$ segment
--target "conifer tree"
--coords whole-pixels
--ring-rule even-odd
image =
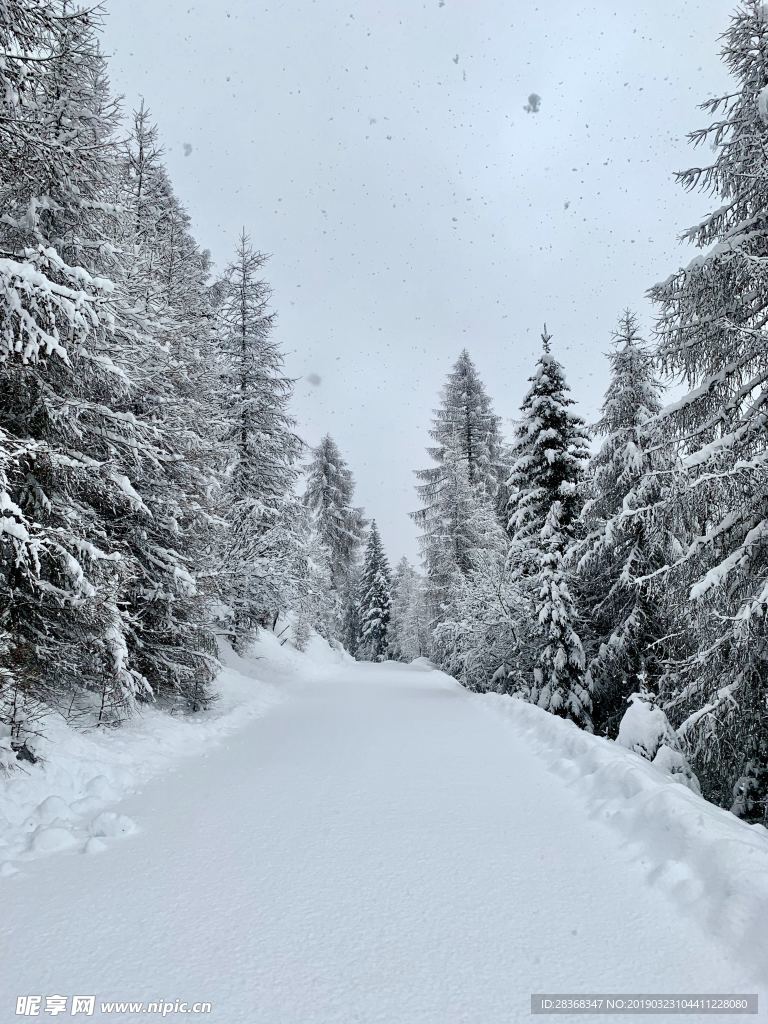
[[[0,16],[4,43],[15,56],[3,65],[10,85],[0,97],[4,137],[0,237],[4,308],[0,376],[0,424],[16,453],[7,476],[7,494],[43,545],[34,573],[18,572],[14,563],[3,563],[1,619],[10,636],[9,663],[15,678],[28,680],[32,697],[62,703],[90,690],[100,695],[100,716],[126,713],[137,696],[150,697],[149,683],[130,662],[127,643],[129,613],[123,602],[125,582],[131,575],[131,554],[121,549],[114,525],[143,505],[125,469],[143,445],[141,426],[121,410],[130,399],[131,385],[114,328],[119,319],[118,295],[107,277],[114,266],[110,241],[114,206],[109,202],[116,157],[113,133],[117,111],[109,96],[103,59],[98,48],[98,12],[72,10],[53,0],[43,7],[31,4],[4,5]]]
[[[282,354],[271,336],[275,315],[269,311],[270,291],[260,276],[267,257],[255,251],[246,233],[242,231],[235,258],[226,271],[219,340],[223,392],[228,395],[224,439],[230,454],[221,512],[230,526],[223,561],[227,568],[231,624],[236,644],[242,649],[258,625],[269,625],[280,611],[288,608],[296,582],[295,568],[301,541],[295,527],[301,520],[292,490],[297,474],[296,464],[301,448],[288,407],[293,383],[284,374]]]
[[[357,655],[360,660],[377,661],[385,660],[388,654],[390,614],[391,604],[391,577],[388,561],[382,545],[375,519],[371,524],[360,581],[360,598],[359,603],[360,631]]]
[[[709,125],[690,134],[691,142],[713,154],[710,160],[677,175],[683,187],[718,197],[715,210],[684,235],[702,253],[651,291],[658,308],[659,361],[664,372],[687,383],[687,393],[662,413],[661,429],[682,459],[682,469],[664,498],[665,526],[671,531],[683,520],[692,531],[682,555],[655,581],[668,597],[677,596],[679,647],[670,657],[662,687],[667,712],[686,742],[706,794],[726,805],[747,761],[768,766],[768,712],[766,674],[768,659],[768,517],[766,510],[768,451],[765,426],[768,413],[768,360],[765,343],[768,291],[765,270],[768,244],[768,21],[762,0],[742,0],[723,38],[722,57],[734,80],[727,94],[707,100],[701,107],[713,118]]]
[[[510,491],[508,529],[512,542],[510,557],[524,575],[535,570],[541,550],[541,534],[555,501],[560,503],[558,522],[564,545],[573,536],[582,501],[580,485],[589,454],[588,439],[582,420],[571,411],[573,404],[562,367],[551,352],[551,338],[545,327],[542,337],[543,350],[521,407],[521,416],[516,428],[512,452],[513,462],[508,484]]]
[[[334,440],[327,434],[314,450],[307,471],[304,502],[310,512],[314,531],[326,564],[330,587],[326,596],[333,637],[344,642],[349,628],[350,608],[357,600],[354,575],[359,553],[365,534],[366,523],[362,509],[354,506],[354,479]]]
[[[365,522],[362,509],[352,506],[355,485],[353,476],[331,435],[326,435],[312,452],[312,458],[308,467],[304,501],[312,513],[318,538],[329,552],[331,577],[335,581],[342,581],[349,572],[365,534]]]
[[[498,418],[493,412],[490,400],[468,353],[464,349],[452,370],[443,389],[439,408],[435,410],[430,435],[435,443],[427,450],[435,465],[416,474],[421,483],[416,487],[423,507],[412,516],[422,532],[420,541],[426,569],[431,622],[434,626],[443,616],[442,607],[449,598],[451,583],[457,571],[465,576],[471,571],[473,551],[480,541],[476,533],[479,520],[486,520],[481,529],[488,543],[496,542],[498,537],[487,522],[486,509],[496,513],[506,471]]]
[[[209,703],[209,686],[216,669],[206,589],[201,581],[216,533],[212,504],[218,455],[212,431],[211,407],[215,397],[210,335],[212,311],[206,300],[208,261],[189,233],[189,220],[175,196],[162,163],[156,130],[143,104],[133,115],[132,128],[123,152],[121,186],[122,215],[117,239],[123,250],[123,273],[119,283],[129,305],[121,323],[124,354],[135,355],[130,369],[135,386],[129,413],[148,427],[152,448],[135,469],[145,507],[123,521],[123,542],[134,554],[136,567],[127,595],[133,614],[128,642],[134,661],[156,696],[182,699],[195,711]]]
[[[657,689],[660,670],[661,640],[671,629],[670,618],[653,587],[638,582],[673,560],[673,539],[658,523],[653,509],[673,469],[654,420],[661,408],[661,386],[657,378],[653,355],[640,336],[636,317],[627,310],[620,320],[609,359],[611,379],[595,431],[605,439],[591,464],[591,493],[582,513],[584,535],[574,549],[571,561],[577,563],[576,583],[589,625],[588,671],[595,701],[595,726],[614,736],[630,695],[643,689]]]
[[[556,500],[551,507],[539,539],[542,550],[541,567],[536,576],[537,593],[535,603],[536,616],[542,639],[533,671],[534,682],[530,695],[530,700],[551,713],[570,719],[586,730],[592,731],[592,702],[588,683],[585,678],[585,661],[582,643],[576,630],[577,614],[563,563],[568,537],[563,527],[563,504]]]
[[[504,467],[502,460],[503,446],[500,434],[500,419],[493,411],[491,401],[468,352],[464,348],[448,376],[442,391],[440,406],[434,411],[433,425],[430,435],[435,444],[427,450],[436,465],[417,474],[423,483],[419,493],[428,500],[432,489],[442,478],[441,467],[446,459],[450,460],[457,452],[466,463],[470,485],[483,491],[491,498],[495,496],[503,476]]]
[[[518,672],[508,688],[521,689],[529,700],[561,716],[569,717],[584,728],[591,728],[591,703],[584,675],[584,653],[576,628],[576,612],[564,565],[565,552],[573,541],[582,500],[582,475],[588,456],[588,439],[581,420],[571,411],[572,402],[562,366],[551,353],[551,337],[545,328],[542,338],[543,350],[521,408],[521,419],[517,425],[509,487],[512,492],[509,509],[510,546],[508,559],[513,585],[520,595],[507,603],[518,610],[528,603],[538,630],[532,645],[528,681]]]

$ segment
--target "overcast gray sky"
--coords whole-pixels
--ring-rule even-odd
[[[713,0],[657,0],[578,3],[572,0],[446,0],[343,3],[339,0],[283,0],[267,5],[247,0],[109,0],[106,39],[114,87],[132,107],[143,95],[159,125],[173,182],[193,218],[196,236],[223,267],[243,224],[271,259],[268,272],[289,372],[300,379],[293,403],[303,437],[314,444],[326,430],[336,438],[358,480],[358,501],[378,520],[390,555],[417,557],[416,533],[406,513],[416,507],[412,469],[423,466],[430,416],[444,377],[463,346],[469,349],[505,422],[515,417],[539,348],[541,325],[546,320],[583,416],[594,419],[608,378],[604,356],[618,313],[628,304],[647,317],[646,288],[695,255],[677,242],[678,234],[708,208],[707,197],[686,195],[673,181],[673,171],[697,162],[683,136],[706,120],[695,105],[725,85],[717,44],[732,5]],[[538,113],[524,110],[531,92],[542,97]]]

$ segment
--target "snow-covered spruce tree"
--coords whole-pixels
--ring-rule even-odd
[[[125,713],[138,695],[149,696],[148,682],[130,663],[127,644],[129,610],[124,603],[124,586],[131,573],[131,553],[121,549],[114,525],[143,505],[123,468],[144,443],[137,423],[123,410],[132,391],[114,329],[120,311],[115,288],[105,277],[111,268],[113,204],[109,203],[116,155],[113,137],[117,111],[110,99],[98,43],[98,12],[76,10],[57,0],[42,5],[15,3],[0,8],[0,31],[10,59],[4,59],[5,88],[0,98],[3,143],[0,147],[0,273],[3,283],[2,350],[0,354],[0,427],[17,454],[6,473],[8,498],[43,542],[34,572],[23,572],[5,556],[0,575],[0,623],[10,637],[9,668],[16,681],[26,680],[32,698],[69,706],[76,697],[97,693],[99,716]]]
[[[411,564],[407,558],[403,557],[396,567],[392,583],[390,624],[389,629],[389,650],[391,659],[407,662],[426,655],[428,648],[427,617],[423,578]]]
[[[442,582],[438,621],[432,620],[431,656],[444,669],[472,689],[484,689],[496,666],[484,672],[485,652],[476,647],[479,623],[474,620],[472,629],[466,628],[480,607],[476,598],[478,591],[486,592],[488,579],[496,578],[497,569],[504,564],[507,548],[507,539],[491,502],[472,488],[468,476],[466,461],[457,454],[444,462],[446,473],[441,494],[444,510],[441,528],[434,530],[427,568],[435,566],[434,579],[448,567],[452,573]],[[496,616],[490,605],[486,608],[488,621]],[[483,624],[479,634],[488,633]]]
[[[257,626],[272,624],[281,610],[288,610],[296,580],[293,572],[300,540],[295,527],[301,520],[292,490],[297,474],[296,464],[301,448],[288,407],[293,383],[284,375],[282,354],[271,336],[275,315],[269,311],[270,291],[260,276],[267,258],[254,250],[244,230],[233,261],[226,270],[224,297],[220,310],[219,348],[223,389],[227,397],[224,440],[231,454],[223,493],[222,514],[229,526],[222,558],[224,576],[228,581],[227,603],[231,611],[229,627],[236,645],[242,650]]]
[[[591,703],[584,675],[584,654],[576,628],[576,615],[564,564],[565,553],[573,540],[582,502],[581,486],[584,468],[588,458],[588,439],[582,420],[571,411],[572,402],[562,366],[551,353],[551,337],[545,328],[542,338],[543,350],[522,405],[513,448],[514,461],[509,480],[510,491],[509,520],[510,546],[508,560],[518,610],[529,602],[539,631],[530,651],[534,661],[510,680],[507,688],[522,692],[533,702],[584,727],[591,728]],[[528,685],[521,682],[527,675]]]
[[[551,353],[551,337],[545,328],[542,337],[543,350],[530,381],[531,385],[521,405],[521,415],[516,427],[512,451],[513,461],[508,484],[512,493],[509,501],[507,530],[513,542],[509,558],[522,574],[535,572],[542,548],[541,535],[553,504],[560,502],[559,522],[564,541],[572,537],[582,504],[581,482],[589,456],[589,440],[582,420],[571,411],[573,403],[562,366]]]
[[[472,487],[467,461],[460,451],[446,447],[442,464],[443,475],[435,507],[440,512],[431,525],[429,543],[424,545],[425,562],[430,579],[430,590],[441,595],[444,603],[448,598],[452,580],[457,572],[466,578],[474,569],[480,552],[489,549],[496,550],[504,544],[503,531],[495,516],[494,509],[486,494]]]
[[[359,612],[360,624],[359,642],[356,654],[360,660],[375,661],[385,660],[388,655],[389,632],[391,601],[391,576],[387,557],[384,551],[375,519],[371,524],[361,575],[360,584]]]
[[[143,103],[133,116],[121,160],[118,199],[121,211],[116,240],[122,251],[120,287],[128,303],[118,328],[135,386],[129,412],[146,426],[152,445],[149,458],[136,458],[129,470],[138,481],[145,507],[122,521],[122,540],[134,555],[136,569],[130,581],[127,598],[132,611],[129,646],[133,661],[157,697],[181,699],[196,711],[210,700],[209,687],[216,669],[206,590],[201,583],[217,533],[212,508],[218,452],[212,435],[216,417],[211,415],[215,392],[210,340],[212,312],[207,299],[208,259],[191,236],[188,217],[175,196],[163,166],[155,128]]]
[[[519,690],[518,682],[530,687],[530,673],[522,673],[522,664],[531,665],[530,638],[533,612],[531,602],[524,600],[517,582],[513,586],[512,575],[504,550],[478,551],[473,569],[467,577],[457,572],[447,604],[444,619],[434,630],[432,656],[444,670],[471,690]]]
[[[605,439],[591,463],[590,495],[582,512],[583,535],[571,553],[570,564],[577,563],[575,584],[588,629],[585,639],[588,650],[587,670],[592,685],[595,729],[615,736],[629,696],[643,686],[656,690],[660,673],[661,641],[672,629],[666,603],[651,586],[637,583],[674,559],[672,535],[659,522],[653,510],[673,468],[654,419],[661,409],[661,389],[652,353],[640,336],[636,316],[626,310],[613,337],[614,347],[609,356],[611,379],[595,431]]]
[[[295,545],[296,554],[295,563],[295,584],[290,608],[294,615],[294,642],[299,650],[306,649],[313,630],[332,643],[336,641],[343,642],[336,634],[338,623],[335,604],[329,601],[332,586],[328,562],[327,552],[320,543],[313,529],[309,511],[304,504],[295,505],[299,520],[296,536],[304,538],[304,543]]]
[[[722,56],[735,81],[727,95],[707,100],[702,107],[714,120],[689,138],[713,154],[712,161],[679,174],[682,186],[719,196],[716,210],[685,234],[702,254],[650,291],[658,307],[658,355],[663,371],[686,382],[688,393],[663,412],[660,428],[676,445],[684,467],[664,505],[669,528],[682,519],[690,523],[693,534],[681,558],[655,581],[666,595],[688,595],[678,603],[680,650],[672,652],[662,684],[666,710],[686,744],[706,795],[727,807],[747,762],[768,765],[768,452],[768,350],[766,346],[768,313],[768,15],[762,0],[742,0],[723,38]]]
[[[354,571],[365,534],[366,523],[362,509],[354,506],[354,479],[334,440],[327,434],[312,452],[306,475],[304,502],[311,514],[313,528],[326,561],[330,584],[326,599],[329,607],[332,637],[344,642],[350,606],[358,599],[353,584]]]
[[[417,489],[422,507],[412,515],[421,531],[421,547],[426,569],[431,622],[434,626],[442,617],[441,607],[447,599],[451,581],[456,571],[466,574],[471,569],[471,553],[462,534],[463,520],[457,513],[456,501],[467,492],[475,504],[483,504],[495,509],[506,472],[498,418],[493,412],[490,400],[468,353],[464,349],[452,370],[442,391],[440,407],[435,410],[431,434],[434,444],[427,450],[435,465],[416,472],[420,483]]]
[[[593,728],[591,715],[592,704],[588,681],[585,676],[585,660],[583,647],[576,629],[577,615],[563,563],[563,555],[570,538],[563,525],[563,505],[559,500],[552,504],[540,537],[542,549],[541,567],[536,576],[538,591],[536,598],[536,612],[543,646],[539,649],[533,673],[534,684],[530,695],[532,702],[552,713],[571,720],[590,732]]]

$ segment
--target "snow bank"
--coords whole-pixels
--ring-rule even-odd
[[[105,809],[184,758],[200,754],[253,719],[261,716],[286,697],[286,683],[297,678],[322,677],[349,656],[313,635],[306,654],[301,654],[272,634],[263,631],[250,656],[242,659],[226,647],[221,653],[223,668],[217,680],[218,698],[209,712],[187,716],[170,714],[150,705],[119,728],[78,730],[53,713],[40,724],[44,735],[34,743],[41,760],[38,764],[15,762],[16,771],[0,775],[0,877],[14,875],[19,862],[67,849],[95,853],[107,848],[108,842],[135,831],[139,827],[133,820]]]
[[[663,888],[680,906],[693,915],[737,953],[746,966],[764,975],[766,922],[768,918],[768,831],[762,825],[750,825],[708,802],[643,757],[607,739],[586,734],[570,722],[558,718],[520,700],[497,694],[478,695],[483,706],[506,719],[543,759],[550,770],[567,779],[584,803],[587,816],[619,829],[637,861],[647,867],[648,881]]]

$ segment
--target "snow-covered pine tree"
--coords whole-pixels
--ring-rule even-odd
[[[507,471],[499,417],[494,414],[490,400],[468,353],[463,350],[454,366],[442,391],[440,406],[435,411],[430,434],[435,444],[427,450],[435,465],[416,472],[420,483],[417,488],[422,507],[412,515],[421,531],[420,542],[427,575],[427,589],[431,623],[435,626],[442,618],[442,607],[448,598],[456,570],[465,575],[471,570],[473,540],[466,534],[466,515],[459,505],[470,503],[475,511],[485,507],[498,511],[498,500]]]
[[[305,539],[304,544],[297,547],[296,572],[297,583],[291,609],[294,614],[294,642],[299,650],[305,650],[313,630],[330,642],[344,642],[336,634],[338,623],[335,605],[328,600],[332,589],[327,553],[314,531],[310,513],[304,503],[295,506],[300,519],[296,533]]]
[[[288,610],[297,581],[293,569],[301,539],[294,528],[301,519],[292,490],[297,474],[296,464],[301,448],[288,407],[293,383],[284,375],[282,354],[271,336],[275,315],[269,311],[270,290],[260,276],[267,258],[254,250],[247,234],[243,230],[233,262],[227,267],[220,317],[219,345],[223,386],[227,396],[225,440],[231,456],[223,493],[222,514],[230,526],[223,556],[234,642],[242,649],[257,625],[269,625],[281,610]]]
[[[663,371],[686,382],[687,393],[663,412],[660,428],[677,446],[684,467],[665,503],[669,528],[682,519],[692,526],[692,538],[672,568],[655,579],[666,595],[688,595],[678,605],[680,646],[670,659],[662,687],[667,713],[685,740],[706,795],[727,806],[747,761],[768,765],[768,619],[768,444],[768,356],[766,346],[768,307],[768,11],[763,0],[741,0],[723,38],[722,57],[735,82],[726,95],[707,100],[701,107],[714,118],[710,125],[690,134],[691,142],[713,154],[712,159],[677,175],[683,187],[719,196],[717,209],[687,232],[685,237],[702,251],[693,262],[653,288],[651,294],[658,306],[659,358]]]
[[[113,330],[116,318],[115,289],[105,277],[110,265],[111,191],[116,153],[113,137],[117,111],[110,99],[98,43],[99,11],[74,10],[61,0],[40,5],[19,0],[0,9],[5,87],[0,99],[3,138],[0,180],[0,250],[4,308],[0,362],[0,426],[17,453],[6,476],[9,499],[44,543],[34,573],[19,572],[15,563],[3,561],[1,622],[10,636],[9,667],[15,678],[27,680],[33,697],[62,704],[89,690],[99,695],[99,715],[124,712],[138,695],[149,695],[146,681],[129,662],[126,638],[128,611],[122,603],[124,582],[131,576],[131,557],[117,542],[113,525],[142,504],[123,469],[142,442],[133,418],[118,411],[130,397],[131,387]]]
[[[390,657],[394,660],[410,662],[427,654],[428,648],[427,617],[423,578],[404,556],[396,567],[392,582],[389,642]]]
[[[542,341],[543,350],[530,381],[531,385],[521,405],[521,417],[516,425],[512,453],[513,461],[508,484],[510,492],[507,527],[512,543],[509,557],[523,575],[536,571],[541,550],[541,534],[554,503],[560,502],[559,529],[565,544],[573,535],[582,504],[581,482],[589,456],[589,440],[582,420],[571,411],[573,403],[562,366],[551,353],[551,338],[545,326]]]
[[[466,462],[469,481],[472,486],[481,489],[490,497],[495,497],[504,472],[503,445],[500,433],[500,419],[493,411],[492,404],[469,353],[464,348],[452,369],[442,390],[440,406],[434,411],[433,426],[429,433],[435,444],[427,450],[436,465],[416,473],[424,483],[420,489],[421,495],[428,500],[430,496],[430,488],[438,484],[442,478],[441,467],[445,459],[458,450]]]
[[[485,495],[475,492],[470,484],[465,460],[458,454],[444,461],[445,475],[440,494],[443,522],[435,524],[425,562],[428,573],[427,602],[431,634],[430,655],[437,664],[470,688],[483,689],[496,665],[487,674],[480,668],[485,664],[484,651],[477,649],[478,632],[474,612],[478,611],[477,595],[480,591],[487,597],[487,581],[496,578],[496,570],[505,563],[507,539],[493,505]],[[489,606],[484,620],[496,616]],[[470,619],[474,622],[473,629],[466,629]],[[483,624],[479,633],[487,634]]]
[[[210,346],[212,312],[207,299],[208,260],[189,233],[189,219],[173,192],[162,161],[155,128],[143,103],[133,116],[122,159],[118,199],[122,211],[116,241],[122,250],[121,290],[128,305],[118,327],[135,386],[129,413],[146,426],[153,448],[134,461],[132,473],[139,482],[145,507],[122,521],[122,539],[135,557],[136,569],[129,584],[128,601],[132,611],[129,648],[135,664],[158,697],[181,699],[194,710],[205,707],[216,666],[207,595],[198,578],[205,572],[216,534],[212,505],[218,452],[213,437],[214,378]]]
[[[384,551],[375,519],[371,524],[361,575],[359,607],[360,629],[357,657],[361,660],[374,661],[382,661],[388,657],[389,630],[391,601],[391,577],[388,560]]]
[[[661,640],[671,629],[670,617],[658,592],[637,580],[658,570],[673,559],[671,533],[660,525],[652,510],[673,469],[654,420],[660,410],[662,389],[657,377],[653,354],[640,336],[636,315],[625,310],[613,338],[614,346],[609,355],[611,377],[595,432],[605,438],[591,465],[590,495],[582,512],[583,535],[572,551],[571,562],[577,563],[575,584],[588,626],[588,673],[592,686],[595,728],[615,737],[628,697],[644,685],[656,690],[660,669]]]
[[[325,556],[331,587],[326,597],[333,623],[332,632],[334,638],[344,642],[351,605],[357,600],[353,577],[365,533],[366,523],[362,509],[354,506],[354,478],[331,435],[326,435],[312,452],[307,469],[304,501],[311,514],[314,531]]]
[[[460,580],[469,576],[475,568],[482,553],[489,550],[496,551],[506,546],[504,534],[495,514],[494,508],[486,493],[472,486],[466,459],[460,451],[451,450],[446,443],[441,464],[442,474],[439,489],[434,495],[429,532],[422,536],[422,548],[427,575],[427,593],[432,625],[446,620],[453,590]]]
[[[537,575],[536,615],[542,639],[533,673],[534,684],[529,695],[532,702],[554,714],[571,720],[588,731],[592,731],[592,704],[588,681],[585,677],[585,657],[580,637],[576,631],[577,611],[569,589],[568,577],[563,564],[563,556],[570,538],[563,525],[563,503],[556,500],[552,505],[540,537],[542,552],[540,569]]]
[[[527,694],[531,701],[586,728],[591,728],[589,691],[584,679],[584,654],[576,628],[576,615],[564,565],[565,552],[573,540],[582,501],[582,477],[588,457],[588,438],[581,419],[570,410],[573,404],[561,365],[551,353],[551,337],[545,328],[542,337],[543,350],[522,405],[513,448],[513,464],[510,476],[509,532],[511,541],[508,557],[512,586],[518,597],[510,605],[520,610],[528,601],[538,626],[538,641],[533,641],[533,663],[525,669],[533,680]],[[511,689],[520,689],[521,675],[509,680]],[[526,624],[510,624],[524,632]]]

